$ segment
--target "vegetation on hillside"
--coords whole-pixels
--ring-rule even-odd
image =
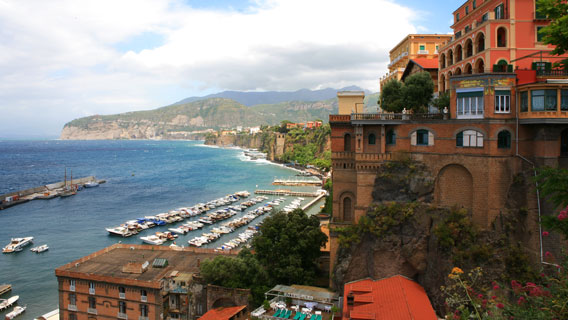
[[[320,254],[320,250],[326,243],[327,237],[320,229],[319,220],[314,216],[308,217],[302,210],[298,209],[290,213],[277,212],[264,220],[259,232],[253,239],[252,244],[255,254],[246,249],[242,250],[237,257],[219,256],[212,260],[206,260],[201,265],[200,273],[208,283],[234,288],[250,288],[252,292],[252,302],[256,307],[264,301],[264,293],[273,286],[277,284],[290,285],[294,284],[313,285],[318,269],[316,262]]]

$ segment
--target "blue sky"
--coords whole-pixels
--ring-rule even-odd
[[[389,50],[408,33],[448,33],[452,18],[451,14],[462,2],[402,0],[253,0],[156,0],[150,1],[128,0],[89,0],[12,1],[0,0],[0,71],[0,137],[57,137],[65,123],[79,117],[157,108],[191,96],[199,96],[224,90],[287,90],[333,88],[356,85],[372,91],[378,91],[378,80],[386,71]]]

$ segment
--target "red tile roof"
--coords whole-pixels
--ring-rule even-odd
[[[414,63],[418,65],[424,69],[438,69],[438,59],[436,58],[431,59],[427,58],[416,58],[410,60],[414,62]]]
[[[399,275],[376,281],[369,279],[361,280],[345,284],[344,290],[343,313],[343,319],[362,320],[436,320],[437,317],[423,288],[415,282],[402,276]],[[348,306],[348,297],[353,294],[353,304]]]
[[[200,316],[199,320],[228,320],[232,317],[237,314],[241,311],[246,308],[246,304],[242,306],[228,307],[224,307],[210,310],[205,314],[201,317]]]

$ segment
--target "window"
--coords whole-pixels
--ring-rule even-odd
[[[141,301],[146,302],[147,300],[147,291],[145,290],[141,290]]]
[[[439,51],[439,46],[437,45],[436,44],[435,49],[436,53],[440,52]]]
[[[425,45],[420,45],[419,48],[420,51],[424,51],[425,49]]]
[[[535,1],[535,19],[545,19],[547,18],[545,14],[540,13],[538,3],[538,1]]]
[[[89,305],[88,312],[91,313],[96,313],[96,298],[94,297],[88,297],[88,301]]]
[[[77,320],[77,318],[75,313],[69,313],[69,320]]]
[[[74,293],[69,293],[69,304],[72,305],[76,305],[76,294]]]
[[[488,19],[488,12],[484,14],[483,13],[482,20],[483,21],[487,21]]]
[[[473,0],[472,4],[472,8],[475,9],[476,9],[476,0]]]
[[[140,313],[141,317],[148,317],[148,306],[143,304],[141,304],[140,307]]]
[[[553,90],[549,89],[545,90],[531,90],[531,111],[555,111],[557,107],[557,101],[556,90],[552,89]]]
[[[394,131],[394,130],[391,129],[386,132],[386,145],[395,145],[396,143],[396,135]]]
[[[483,90],[478,91],[464,92],[457,92],[457,118],[483,118],[484,111]]]
[[[494,9],[495,15],[495,19],[504,19],[504,6],[505,5],[501,4]]]
[[[510,90],[495,90],[495,113],[509,113],[510,111]]]
[[[95,293],[95,283],[93,282],[89,282],[89,294],[94,295]]]
[[[568,111],[568,89],[562,89],[561,92],[561,110],[564,111]]]
[[[469,6],[466,6],[465,9],[465,13],[466,15],[469,14]]]
[[[126,314],[126,302],[122,301],[119,301],[119,312],[124,314],[125,312]]]
[[[511,146],[511,136],[510,132],[506,130],[503,130],[498,133],[498,148],[505,149],[509,149]]]
[[[72,279],[70,279],[70,283],[69,290],[71,291],[75,291],[76,285],[76,280]]]
[[[456,15],[456,21],[459,21],[460,19],[460,15],[458,12]]]
[[[461,132],[456,135],[456,146],[461,147],[483,147],[483,134],[480,132],[473,130],[466,130]]]
[[[375,134],[371,133],[370,135],[369,133],[368,140],[368,144],[371,145],[375,145],[376,143],[376,138]]]
[[[471,26],[469,25],[468,24],[465,28],[465,33],[469,33],[467,32],[471,31]]]
[[[350,152],[351,150],[351,138],[350,134],[345,134],[344,139],[344,151],[346,152]]]
[[[455,33],[455,38],[457,39],[461,37],[462,33],[463,32],[459,31]]]
[[[520,93],[520,107],[522,112],[527,112],[528,110],[528,91],[525,91]]]
[[[500,47],[505,47],[507,46],[507,42],[506,35],[507,33],[505,28],[503,27],[499,27],[497,30],[497,46]]]
[[[545,27],[543,26],[537,26],[537,30],[536,33],[537,31],[536,39],[537,37],[537,42],[543,42],[543,36],[544,36],[542,32],[540,31]]]
[[[125,288],[123,287],[119,287],[119,298],[124,299],[125,297]]]
[[[421,129],[416,131],[416,145],[428,145],[429,143],[429,134],[428,130],[425,130]]]
[[[353,217],[352,210],[352,201],[350,197],[346,197],[343,201],[343,221],[352,221]]]

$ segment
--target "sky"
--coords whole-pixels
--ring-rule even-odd
[[[27,138],[57,138],[65,123],[84,116],[152,109],[170,104],[191,96],[201,96],[225,90],[255,91],[336,88],[355,85],[374,92],[378,91],[378,79],[387,71],[388,51],[409,33],[449,33],[453,12],[462,1],[383,0],[144,0],[0,0],[0,139]]]

